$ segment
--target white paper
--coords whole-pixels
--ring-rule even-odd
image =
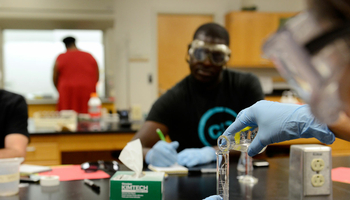
[[[131,170],[135,172],[135,177],[139,177],[139,179],[142,175],[143,163],[143,154],[142,147],[141,143],[139,139],[136,139],[136,140],[129,142],[124,148],[120,154],[119,159],[121,162]]]
[[[41,172],[50,171],[51,169],[51,167],[35,165],[26,164],[22,164],[21,166],[20,164],[20,173],[29,174],[37,173]]]
[[[151,165],[148,165],[148,168],[153,171],[158,172],[164,172],[168,174],[187,174],[188,172],[188,168],[185,167],[176,163],[174,165],[167,167],[159,167]]]

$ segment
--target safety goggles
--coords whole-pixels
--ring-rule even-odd
[[[191,44],[188,52],[191,58],[196,62],[205,62],[208,58],[212,64],[219,66],[224,65],[229,59],[231,51],[227,45],[223,44],[215,44],[205,43],[204,41],[198,40],[194,40]]]
[[[341,26],[333,27],[329,21],[321,21],[316,17],[314,12],[309,10],[298,15],[288,21],[285,26],[274,35],[270,37],[263,47],[264,54],[273,61],[276,67],[281,74],[296,91],[303,100],[310,105],[312,111],[317,118],[324,123],[331,124],[337,120],[341,111],[345,109],[346,104],[341,101],[339,93],[339,80],[343,74],[345,69],[350,66],[350,47],[349,42],[350,28],[349,23]]]
[[[99,170],[101,170],[111,172],[115,172],[119,169],[119,165],[117,161],[106,161],[98,160],[100,161],[90,162],[86,162],[81,164],[81,169],[82,169],[87,173],[95,172]]]

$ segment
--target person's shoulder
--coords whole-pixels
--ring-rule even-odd
[[[23,96],[19,94],[12,92],[2,89],[0,89],[0,95],[5,98],[12,98],[14,97],[23,98]]]
[[[88,52],[80,50],[77,50],[78,53],[84,55],[93,57],[92,56],[92,54]]]
[[[0,92],[0,100],[2,104],[6,104],[8,103],[21,101],[25,100],[23,96],[19,94],[15,93],[5,90],[1,89]]]
[[[257,79],[257,76],[253,74],[254,73],[240,71],[232,69],[227,69],[223,71],[225,72],[223,73],[227,74],[225,75],[231,79],[241,80],[252,79]]]
[[[183,94],[187,94],[187,89],[189,88],[190,80],[189,75],[187,76],[180,81],[175,84],[172,88],[167,91],[167,93],[171,93],[169,94],[177,96]]]
[[[86,57],[84,58],[89,58],[91,60],[95,60],[94,56],[90,53],[85,51],[79,50],[78,51],[80,55]]]
[[[65,53],[60,53],[57,57],[57,59],[59,59],[67,55],[67,52],[63,52]]]
[[[251,74],[253,74],[249,72],[239,71],[235,69],[225,69],[224,72],[231,76],[249,76]]]

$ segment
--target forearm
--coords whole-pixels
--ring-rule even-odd
[[[0,149],[0,159],[5,158],[21,157],[25,158],[26,154],[26,152],[24,151],[20,151],[16,149],[4,148],[5,149]]]
[[[0,150],[0,158],[20,157],[24,157],[25,159],[26,153],[26,148],[28,144],[29,140],[26,136],[18,133],[12,133],[14,134],[10,134],[5,137],[5,148],[1,149]]]
[[[350,118],[343,113],[341,113],[339,120],[335,123],[331,125],[328,126],[331,131],[333,132],[336,137],[345,140],[350,141]]]

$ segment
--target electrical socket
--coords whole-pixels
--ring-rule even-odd
[[[331,148],[323,145],[292,145],[290,153],[289,190],[289,200],[332,200],[332,186],[331,173],[332,165]]]
[[[316,158],[312,160],[311,163],[312,170],[318,172],[316,171],[320,171],[324,168],[325,164],[323,159],[321,158]]]
[[[316,174],[312,176],[311,181],[312,185],[315,187],[320,187],[325,183],[325,179],[323,175],[321,174]]]

